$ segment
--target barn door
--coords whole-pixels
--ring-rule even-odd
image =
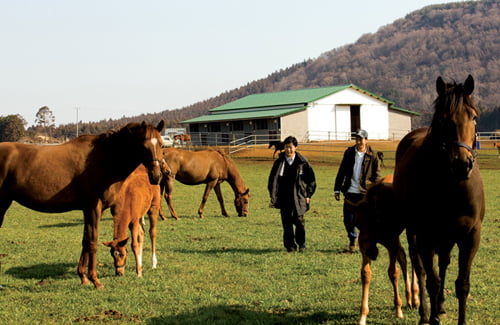
[[[356,132],[357,130],[361,128],[360,119],[360,105],[350,105],[350,113],[351,129],[351,133]]]

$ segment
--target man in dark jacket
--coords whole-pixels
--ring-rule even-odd
[[[364,130],[360,129],[355,133],[356,139],[356,145],[350,147],[345,151],[334,185],[334,197],[338,202],[340,199],[340,191],[344,194],[345,199],[355,203],[360,201],[370,186],[381,179],[378,156],[367,143],[368,133]],[[357,234],[353,212],[344,204],[343,210],[344,224],[349,240],[349,249],[353,251],[356,247]]]
[[[280,209],[283,231],[283,243],[288,252],[296,251],[298,246],[300,251],[306,250],[305,239],[305,227],[304,214],[309,208],[310,200],[316,189],[315,174],[307,159],[296,151],[298,144],[296,137],[289,136],[284,141],[284,152],[280,154],[278,158],[274,163],[268,179],[268,189],[271,201],[270,207],[272,207]],[[295,235],[293,227],[295,225]]]

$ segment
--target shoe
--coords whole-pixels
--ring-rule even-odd
[[[299,248],[299,252],[304,252],[306,250],[306,246],[305,245],[300,247]]]
[[[287,247],[286,250],[287,248],[287,252],[295,252],[297,249],[294,247]]]

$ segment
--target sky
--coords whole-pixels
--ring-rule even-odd
[[[312,0],[181,0],[94,0],[78,1],[56,0],[0,0],[0,117],[18,113],[26,120],[29,126],[33,125],[39,108],[47,105],[53,113],[56,124],[96,121],[134,116],[185,107],[263,78],[274,72],[305,60],[317,58],[323,53],[347,44],[355,43],[358,38],[426,6],[457,1],[435,0],[368,0],[354,1]]]

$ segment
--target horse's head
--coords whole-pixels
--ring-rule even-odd
[[[463,84],[449,83],[445,83],[441,77],[437,77],[436,86],[438,96],[435,102],[435,111],[431,128],[431,133],[435,140],[439,141],[440,145],[446,154],[453,174],[458,179],[467,179],[470,175],[477,155],[475,151],[476,133],[476,119],[478,115],[478,111],[475,106],[471,97],[474,87],[474,79],[470,74]]]
[[[244,193],[238,193],[234,201],[235,207],[239,217],[244,217],[248,216],[249,208],[248,210],[249,204],[249,200],[250,196],[249,192],[249,188],[248,187]]]
[[[112,257],[113,257],[115,269],[115,274],[119,276],[124,275],[127,256],[127,252],[126,245],[129,238],[122,240],[115,240],[103,243],[105,246],[110,247],[110,252]]]
[[[163,173],[166,173],[168,167],[163,159],[161,133],[166,125],[162,119],[156,127],[147,123],[143,122],[139,125],[135,125],[134,127],[129,127],[131,133],[133,133],[142,153],[138,160],[147,168],[149,179],[151,184],[159,184]]]

